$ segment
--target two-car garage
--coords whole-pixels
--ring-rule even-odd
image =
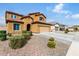
[[[36,22],[32,23],[32,28],[31,26],[32,32],[38,32],[36,33],[45,32],[50,32],[51,30],[51,24],[39,22]]]
[[[39,31],[40,29],[40,32],[50,32],[50,28],[48,27],[40,27]]]

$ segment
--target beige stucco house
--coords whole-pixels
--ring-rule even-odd
[[[9,33],[15,33],[13,34],[18,33],[22,33],[22,31],[27,30],[27,31],[31,31],[35,33],[46,32],[51,32],[51,25],[53,24],[47,23],[46,22],[46,16],[43,14],[39,12],[31,13],[27,14],[29,15],[24,15],[13,12],[9,11],[6,11],[5,14],[6,26],[8,34]]]

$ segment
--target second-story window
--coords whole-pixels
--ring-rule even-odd
[[[11,15],[11,18],[16,19],[16,15]]]
[[[39,17],[39,21],[43,21],[43,18],[41,17]]]

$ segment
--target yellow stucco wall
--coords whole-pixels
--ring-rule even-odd
[[[43,22],[46,22],[46,18],[44,16],[40,15],[35,16],[35,13],[34,15],[30,15],[34,20],[34,22],[39,21],[39,17],[42,17],[43,19],[42,23]]]
[[[19,23],[16,24],[20,24],[20,29],[18,30],[13,30],[13,24],[15,23],[9,23],[11,22],[7,23],[7,29],[8,33],[13,33],[14,34],[18,33],[22,33],[22,31],[28,29],[26,28],[28,27],[24,26],[24,24]],[[30,30],[30,31],[34,32],[38,32],[36,33],[40,32],[40,27],[49,27],[49,31],[51,31],[51,26],[50,25],[40,24],[29,24],[31,25]],[[27,23],[25,24],[26,25],[27,25]],[[42,28],[42,30],[43,30],[43,29]]]
[[[23,24],[19,23],[15,23],[9,22],[7,24],[7,31],[8,33],[12,33],[15,34],[16,33],[17,34],[22,33],[23,28]],[[19,30],[14,30],[13,25],[15,24],[21,24],[19,26]]]
[[[23,19],[22,19],[24,23],[23,26],[23,30],[27,30],[27,24],[30,24],[31,26],[32,20],[31,18],[25,18]]]
[[[13,31],[12,27],[13,29],[13,24],[9,22],[6,24],[7,28],[7,33],[12,33]]]
[[[34,32],[39,32],[39,29],[38,24],[32,24],[31,27],[31,31]]]

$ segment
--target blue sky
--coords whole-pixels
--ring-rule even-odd
[[[5,25],[5,12],[6,10],[11,11],[25,15],[26,15],[33,12],[40,12],[44,14],[47,18],[47,20],[46,18],[47,22],[49,22],[53,21],[61,23],[67,25],[74,25],[79,24],[79,4],[77,3],[14,3],[10,4],[12,3],[7,4],[9,3],[5,4],[7,3],[4,3],[0,4],[0,25],[3,26]]]

